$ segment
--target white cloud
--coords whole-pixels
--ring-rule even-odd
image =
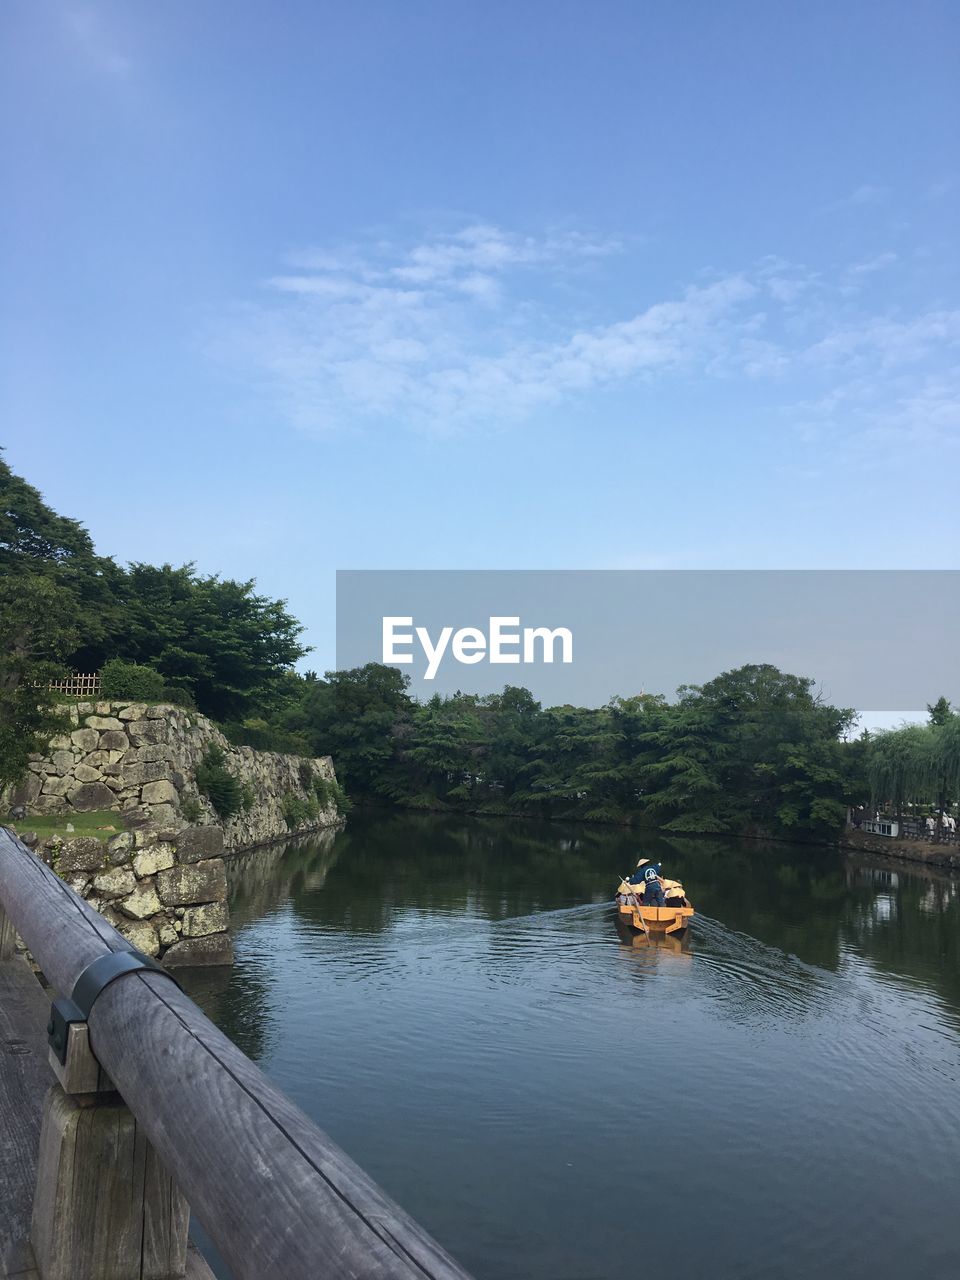
[[[828,211],[837,211],[845,209],[874,205],[885,200],[889,193],[888,188],[881,186],[869,184],[862,184],[846,195],[828,206]]]
[[[617,251],[616,242],[570,233],[553,235],[543,238],[516,235],[490,225],[474,224],[454,233],[418,245],[406,252],[398,263],[384,268],[389,277],[416,284],[445,284],[464,277],[468,279],[490,279],[492,275],[520,266],[539,266],[566,261],[578,257],[596,257]]]
[[[858,414],[859,429],[854,436],[855,446],[863,456],[872,458],[880,468],[889,462],[891,448],[905,447],[938,455],[944,461],[946,448],[955,448],[960,440],[960,376],[945,374],[926,377],[917,385],[902,385],[881,399],[874,392],[864,391],[860,406],[854,400],[853,411]],[[950,491],[951,481],[938,467],[923,477],[917,476],[920,486],[933,496],[940,492],[944,497]]]
[[[842,365],[849,368],[867,361],[874,365],[887,366],[922,361],[930,351],[953,348],[960,340],[960,310],[937,310],[903,321],[881,318],[868,320],[858,325],[837,329],[803,351],[800,358],[811,363],[825,365]]]
[[[266,284],[290,303],[260,308],[246,335],[247,350],[278,385],[285,402],[299,424],[322,428],[382,415],[419,427],[441,429],[472,423],[520,419],[538,407],[619,379],[674,368],[714,356],[729,317],[756,293],[756,287],[738,275],[686,289],[678,299],[651,304],[628,320],[574,330],[561,337],[545,338],[543,317],[510,304],[491,317],[489,307],[500,299],[499,282],[491,275],[465,269],[482,258],[490,270],[508,261],[489,247],[507,241],[486,236],[478,252],[467,255],[414,251],[403,260],[419,262],[416,288],[406,267],[377,273],[367,268],[361,275],[384,275],[397,283],[371,284],[352,275],[279,275]],[[514,262],[547,261],[544,245],[513,245]]]
[[[852,265],[847,269],[850,275],[864,275],[874,273],[894,264],[898,259],[898,255],[893,252],[885,252],[871,258]]]
[[[949,369],[937,372],[900,371],[893,377],[878,377],[874,371],[840,380],[818,399],[790,406],[790,414],[797,436],[815,445],[818,456],[832,469],[849,468],[852,476],[862,478],[869,472],[879,476],[884,484],[901,484],[907,476],[907,491],[918,501],[947,501],[960,437],[960,372]]]
[[[757,266],[755,274],[776,302],[789,306],[798,302],[818,285],[819,275],[800,264],[795,264],[773,255],[767,255]]]
[[[492,275],[476,272],[461,279],[457,282],[457,286],[461,292],[478,299],[490,302],[494,302],[500,298],[500,288],[496,280]]]
[[[747,269],[678,289],[672,297],[646,299],[627,316],[585,323],[575,315],[596,315],[603,293],[595,273],[616,247],[612,241],[570,233],[523,237],[485,224],[476,224],[402,248],[380,242],[337,250],[309,250],[287,258],[296,269],[266,281],[264,301],[245,308],[229,339],[231,356],[262,377],[292,421],[310,431],[381,426],[438,432],[508,424],[614,386],[658,379],[749,379],[754,388],[765,381],[779,400],[770,415],[791,420],[796,430],[828,437],[833,433],[914,433],[922,418],[942,433],[954,422],[953,386],[938,379],[938,367],[960,340],[960,311],[937,309],[913,315],[869,314],[853,300],[847,281],[894,263],[892,253],[837,269],[831,273],[769,257]]]
[[[928,199],[935,200],[939,200],[951,194],[956,191],[959,184],[956,178],[950,177],[932,183],[928,188],[926,194]]]

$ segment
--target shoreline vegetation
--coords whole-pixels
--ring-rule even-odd
[[[942,697],[929,707],[929,723],[854,738],[855,712],[824,703],[813,680],[760,663],[725,672],[701,686],[681,686],[672,700],[662,695],[615,696],[600,708],[544,707],[522,686],[483,696],[460,693],[419,702],[408,695],[409,679],[396,668],[372,663],[354,670],[301,674],[293,668],[310,652],[301,640],[303,627],[283,602],[256,593],[256,584],[203,575],[192,565],[119,564],[97,554],[83,525],[58,514],[0,458],[0,787],[18,784],[33,752],[42,752],[60,726],[57,695],[46,687],[69,671],[100,672],[103,697],[178,704],[212,718],[232,745],[306,756],[332,755],[344,791],[356,802],[436,811],[612,823],[672,833],[744,836],[837,843],[851,807],[924,817],[955,813],[960,787],[960,717]]]

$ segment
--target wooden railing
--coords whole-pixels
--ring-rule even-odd
[[[872,819],[862,817],[858,825],[852,817],[848,820],[848,829],[853,827],[867,834],[889,837],[893,840],[902,839],[920,841],[927,841],[934,844],[951,844],[958,843],[958,833],[955,820],[949,815],[942,821],[935,821],[928,825],[926,819],[900,816],[894,817],[880,815]]]
[[[97,996],[81,1029],[95,1058],[94,1081],[79,1100],[55,1083],[45,1105],[31,1239],[41,1276],[96,1277],[122,1275],[106,1254],[121,1247],[125,1231],[135,1237],[138,1276],[182,1276],[189,1203],[238,1280],[314,1280],[318,1277],[363,1277],[367,1280],[470,1280],[465,1271],[262,1073],[167,976],[142,969],[115,979]],[[4,910],[56,992],[70,996],[81,973],[102,955],[130,949],[127,941],[6,829],[0,828],[0,923]],[[114,1113],[109,1115],[111,1160],[90,1136],[96,1127],[88,1109],[81,1127],[71,1117],[70,1107],[122,1107],[132,1113],[129,1174],[119,1147]],[[74,1144],[65,1157],[66,1134]]]
[[[76,673],[58,680],[49,682],[45,687],[52,692],[57,692],[68,696],[85,697],[94,697],[100,694],[101,686],[101,677],[99,673],[86,674]]]

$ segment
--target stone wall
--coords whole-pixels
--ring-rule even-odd
[[[224,851],[248,848],[320,828],[332,828],[341,822],[330,784],[337,783],[330,756],[310,759],[232,746],[214,724],[197,713],[173,706],[122,702],[83,702],[64,708],[64,725],[43,756],[31,757],[27,778],[3,797],[6,807],[23,806],[28,817],[18,823],[25,839],[58,874],[140,950],[171,965],[219,964],[232,962]],[[120,832],[103,841],[95,837],[38,840],[27,831],[30,815],[70,815],[101,810],[115,811]],[[196,769],[211,745],[223,750],[226,766],[243,788],[246,803],[240,813],[222,820],[197,786]],[[291,829],[283,805],[287,796],[298,798],[304,818]]]
[[[41,843],[26,835],[39,857],[49,863],[65,882],[93,906],[138,949],[148,955],[162,958],[167,967],[232,963],[233,958],[227,902],[227,882],[223,850],[223,836],[219,826],[188,827],[162,837],[154,831],[121,832],[104,843],[94,836],[63,840],[54,837]]]
[[[928,841],[880,836],[847,828],[840,840],[840,847],[876,854],[886,858],[913,862],[954,871],[960,871],[960,847],[956,844],[935,844]]]
[[[312,803],[316,792],[303,785],[302,773],[336,783],[331,757],[307,759],[231,745],[213,723],[197,713],[173,706],[122,702],[82,702],[64,709],[64,731],[53,739],[46,755],[31,758],[27,779],[7,796],[8,805],[23,804],[28,814],[66,814],[97,810],[117,810],[126,828],[176,832],[189,825],[218,825],[222,830],[226,848],[246,848],[292,834],[284,813],[284,797],[291,793]],[[214,744],[224,750],[227,767],[245,788],[248,804],[244,811],[222,822],[196,785],[195,770],[208,748]],[[332,800],[295,827],[295,833],[336,824],[340,818]]]

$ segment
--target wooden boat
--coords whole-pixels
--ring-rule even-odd
[[[634,885],[622,880],[618,889],[616,900],[618,922],[635,931],[644,933],[675,934],[686,929],[690,918],[696,914],[679,881],[664,879],[665,906],[648,906],[643,903],[643,885]]]

